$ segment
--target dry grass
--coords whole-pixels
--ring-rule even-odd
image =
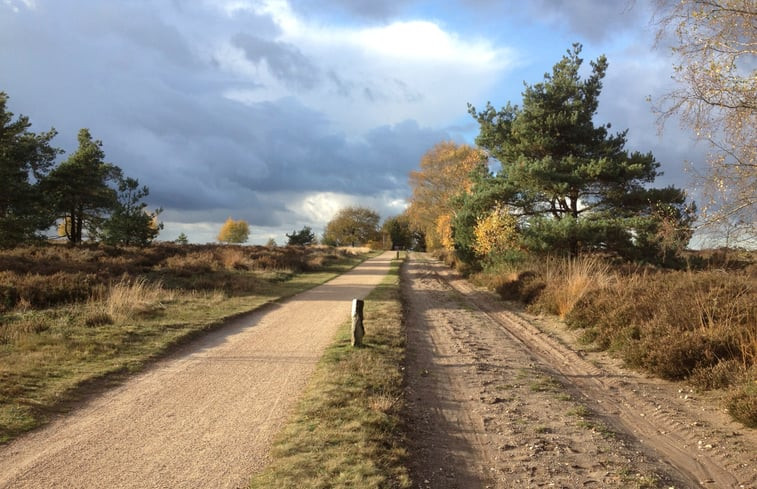
[[[118,321],[133,319],[136,315],[148,313],[157,309],[163,308],[163,302],[174,300],[174,293],[164,289],[161,282],[151,283],[141,276],[133,280],[124,277],[111,288],[104,302],[104,312],[112,318]]]
[[[564,260],[550,260],[546,262],[546,270],[543,274],[546,285],[544,293],[540,300],[543,307],[563,319],[572,311],[577,303],[589,292],[605,288],[611,283],[613,278],[608,265],[598,257],[590,256],[583,256]]]
[[[567,317],[568,325],[584,329],[584,335],[600,348],[608,349],[624,359],[628,365],[670,380],[685,380],[701,389],[723,388],[739,393],[737,407],[729,410],[735,417],[746,424],[757,424],[757,389],[750,388],[757,380],[757,290],[755,278],[744,272],[715,270],[711,271],[672,271],[641,276],[620,277],[616,283],[588,294]]]

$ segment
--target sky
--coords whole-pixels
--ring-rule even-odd
[[[411,193],[407,177],[431,146],[445,140],[473,145],[479,128],[467,111],[468,102],[482,109],[488,100],[496,107],[521,103],[524,83],[538,84],[574,43],[582,43],[587,75],[590,61],[605,53],[609,63],[595,123],[610,123],[614,131],[628,130],[628,150],[652,152],[662,166],[656,186],[689,186],[685,162],[701,163],[706,151],[672,120],[660,134],[651,102],[672,88],[670,48],[655,45],[655,27],[649,0],[385,0],[0,0],[0,90],[9,94],[8,110],[30,117],[33,131],[58,130],[54,145],[72,154],[78,130],[85,127],[102,143],[107,159],[150,188],[149,209],[162,208],[160,240],[174,240],[182,232],[194,243],[213,242],[227,217],[250,223],[250,244],[286,243],[286,234],[309,225],[318,235],[338,210],[349,205],[373,208],[384,218],[401,214]]]

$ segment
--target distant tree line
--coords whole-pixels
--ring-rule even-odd
[[[106,162],[101,141],[93,139],[88,129],[81,129],[78,134],[78,149],[56,167],[55,160],[64,152],[51,144],[57,133],[54,128],[42,133],[30,132],[31,122],[23,114],[15,118],[7,109],[8,95],[0,91],[0,212],[0,248],[48,239],[45,232],[58,222],[58,234],[74,246],[85,239],[113,244],[145,246],[157,237],[162,225],[157,219],[161,209],[149,212],[143,200],[149,195],[148,187],[140,185],[137,179],[127,177],[117,165]]]

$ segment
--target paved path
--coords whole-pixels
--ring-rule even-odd
[[[0,488],[204,488],[244,487],[248,477],[265,465],[272,438],[281,428],[326,346],[332,341],[337,328],[349,319],[351,298],[364,298],[387,274],[393,253],[386,253],[325,284],[262,311],[242,317],[193,344],[185,354],[168,359],[47,427],[0,448]]]

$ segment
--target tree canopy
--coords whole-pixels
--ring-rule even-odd
[[[414,245],[414,235],[411,228],[408,216],[405,213],[400,215],[388,218],[385,220],[382,226],[382,232],[387,236],[390,241],[390,245],[392,249],[411,249]]]
[[[0,182],[2,186],[0,193],[0,247],[9,247],[46,238],[43,233],[58,221],[58,234],[73,244],[81,243],[85,235],[92,240],[102,239],[115,244],[149,244],[163,227],[157,220],[160,209],[150,213],[145,212],[146,204],[140,201],[150,193],[146,186],[140,187],[137,180],[125,177],[118,166],[104,161],[105,156],[101,141],[93,139],[88,129],[82,128],[78,134],[78,149],[56,167],[55,160],[63,151],[52,146],[51,141],[57,134],[54,128],[39,134],[30,131],[31,123],[27,117],[19,116],[14,120],[12,113],[7,110],[8,95],[0,91]]]
[[[594,120],[608,63],[604,55],[591,62],[591,74],[583,80],[579,73],[583,61],[580,57],[581,46],[577,43],[544,77],[544,81],[524,88],[522,108],[510,103],[498,111],[489,103],[481,113],[469,104],[469,111],[481,127],[476,143],[500,162],[503,168],[495,175],[480,174],[471,192],[462,195],[458,202],[460,209],[453,223],[459,247],[470,256],[476,222],[497,206],[506,206],[519,221],[523,245],[531,250],[576,253],[582,250],[597,249],[611,250],[630,256],[655,241],[648,236],[657,232],[660,212],[673,217],[682,235],[688,235],[693,209],[686,204],[685,194],[677,188],[648,189],[658,175],[660,166],[651,153],[628,152],[625,148],[627,131],[610,134],[610,124],[595,125]]]
[[[235,221],[230,216],[222,226],[217,237],[218,241],[229,244],[238,244],[245,243],[248,239],[250,231],[248,222],[241,220]]]
[[[28,118],[22,115],[13,120],[13,114],[7,110],[8,95],[0,91],[0,180],[2,187],[0,194],[0,247],[7,247],[31,240],[39,238],[39,232],[53,224],[55,217],[49,210],[49,203],[44,200],[40,191],[40,182],[47,175],[57,156],[61,151],[50,144],[56,133],[54,129],[41,133],[34,133],[29,130],[31,123]]]
[[[149,189],[145,186],[140,187],[138,180],[127,177],[120,180],[118,187],[117,203],[103,226],[103,241],[110,244],[146,246],[154,240],[164,225],[158,221],[158,216],[163,209],[158,209],[152,212],[147,211],[147,204],[141,200],[149,195]]]
[[[56,216],[68,223],[64,228],[69,242],[75,244],[82,242],[85,229],[91,239],[98,239],[106,214],[117,206],[118,202],[116,190],[110,185],[118,182],[122,175],[121,168],[104,161],[105,156],[101,141],[93,139],[88,129],[84,128],[79,131],[78,137],[79,147],[69,158],[53,169],[43,182],[42,186],[51,199]]]
[[[292,234],[286,234],[288,241],[287,245],[310,245],[316,243],[316,237],[312,230],[309,226],[305,226],[299,231],[293,231]]]
[[[435,145],[421,157],[419,170],[410,173],[410,183],[412,190],[410,205],[406,212],[412,228],[424,234],[426,245],[429,249],[444,248],[453,249],[451,222],[454,211],[451,198],[470,189],[472,182],[470,175],[473,171],[486,168],[487,158],[483,152],[467,145],[459,145],[451,141],[444,141]]]
[[[340,210],[327,224],[325,229],[323,243],[335,246],[355,246],[368,244],[370,242],[378,239],[378,226],[380,219],[379,214],[372,210],[364,207],[347,207]]]

